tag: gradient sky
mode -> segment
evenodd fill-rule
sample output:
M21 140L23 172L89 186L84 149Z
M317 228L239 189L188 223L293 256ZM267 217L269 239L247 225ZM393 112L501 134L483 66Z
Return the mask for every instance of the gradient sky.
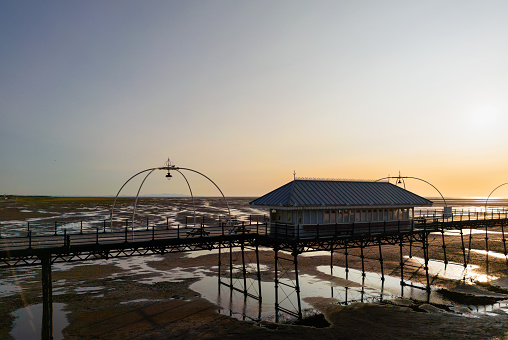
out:
M163 165L168 156L178 166L196 169L213 179L227 195L257 196L283 185L296 176L374 179L397 174L422 178L434 184L446 196L486 196L497 186L508 181L508 1L288 1L2 1L0 11L0 194L89 195L114 195L126 179L140 170ZM168 184L161 171L148 178L142 193L188 193L184 180L177 176ZM218 195L213 186L192 174L187 175L195 195ZM417 181L407 181L407 188L421 195L437 196L432 188ZM127 187L125 194L136 193L140 180ZM496 196L508 196L508 185L498 191Z

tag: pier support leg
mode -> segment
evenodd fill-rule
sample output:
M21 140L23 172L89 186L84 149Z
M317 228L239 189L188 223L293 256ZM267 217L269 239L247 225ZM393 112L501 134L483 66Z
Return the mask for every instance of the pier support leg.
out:
M218 279L219 293L220 293L221 275L221 245L219 242L218 249Z
M366 275L365 271L364 254L364 247L363 242L360 248L361 253L360 258L361 256L362 272L362 276L364 279Z
M231 242L230 245L230 255L229 259L230 271L230 286L232 289L233 285L233 246Z
M260 268L259 251L259 247L256 243L255 252L256 257L257 273L258 287L259 303L260 308L259 310L261 314L262 291L261 293L261 273Z
M507 263L508 263L507 251L506 242L505 234L504 230L505 222L501 222L502 234L502 239L504 247L504 253Z
M401 293L402 298L404 295L404 272L403 267L404 267L403 248L403 241L401 236L399 244L400 252L400 277Z
M278 301L279 303L278 296L278 248L274 248L274 252L275 252L274 256L275 262L274 279L275 287L275 323L279 323L279 306Z
M295 287L297 298L298 316L298 320L302 320L302 312L301 305L300 292L299 279L298 264L298 260L297 255L298 257L298 252L294 249L292 256L293 254L295 273L295 281L296 285Z
M442 245L444 258L444 262L445 266L448 264L446 252L446 247L444 231L444 227L441 227Z
M383 285L385 280L384 271L384 266L382 252L382 246L381 241L380 239L378 244L379 246L379 257L381 272L381 278Z
M429 266L429 252L428 235L424 233L423 238L423 247L424 263L424 267L426 278L426 289L428 293L427 298L430 299L430 287Z
M348 279L349 270L348 263L348 253L347 242L345 245L345 267L346 279Z
M247 297L247 286L246 275L247 275L246 271L245 256L244 245L242 242L241 247L242 266L243 284L243 288L244 296Z
M488 227L486 222L485 224L485 233L486 255L486 271L487 277L489 274L489 252L488 235Z
M473 236L472 230L472 226L470 223L469 234L469 241L468 248L467 263L469 263L470 259L470 255L472 243L472 234ZM464 265L464 268L468 267L467 266L466 262Z
M330 254L330 275L333 275L333 249L331 249Z
M52 297L52 288L51 265L51 254L46 254L41 256L42 272L42 287L43 307L42 320L41 339L45 340L49 340L53 339L53 320Z
M467 267L467 260L465 248L464 238L463 234L463 230L461 227L460 229L461 243L463 255L464 265L464 267Z

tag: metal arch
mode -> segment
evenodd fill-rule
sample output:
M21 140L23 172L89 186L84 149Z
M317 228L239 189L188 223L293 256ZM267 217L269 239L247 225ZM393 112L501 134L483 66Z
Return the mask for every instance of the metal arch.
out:
M127 183L134 178L139 175L143 173L148 171L158 169L156 168L151 168L144 170L137 173L128 179L121 187L115 197L111 211L110 218L110 223L111 221L110 228L111 226L111 231L113 231L113 218L114 210L116 203L118 197L120 193Z
M154 168L147 174L141 183L137 193L134 205L132 219L132 229L134 232L134 228L135 216L139 194L144 183L149 176L151 174L156 170L158 169L156 168Z
M503 186L508 184L508 182L506 183L504 183L498 186L494 189L491 191L486 200L485 205L485 215L487 212L487 207L488 201L491 196L494 192L495 191L499 188Z
M216 183L211 180L210 178L203 174L195 170L187 168L175 167L174 168L168 167L164 167L165 170L187 170L199 174L207 179L212 183L214 184L221 194L226 204L228 211L229 219L231 222L231 214L228 202L225 196L221 190Z
M193 193L191 189L190 183L188 181L186 177L181 171L177 170L176 171L182 175L186 182L188 186L192 199L193 209L194 227L196 226L196 211L194 198Z
M447 204L445 199L441 192L433 185L429 182L425 180L416 177L406 176L396 176L398 177L393 176L389 176L376 180L375 182L381 181L381 180L393 178L394 179L402 179L406 178L410 179L414 179L422 181L428 184L434 188L440 195L444 202L445 207L447 207ZM404 185L405 187L405 183L404 181Z
M156 170L165 170L161 168L151 168L153 169L148 169L137 174L135 176L146 171L151 170L145 177L139 187L138 190L135 201L133 210L132 221L132 227L134 231L135 219L136 209L137 207L137 203L141 189L144 184L144 183L149 176ZM179 170L175 169L178 172L183 176L187 184L191 194L193 205L194 225L196 222L196 211L194 201L194 197L189 183L185 176ZM133 178L132 176L131 179Z
M228 210L229 220L231 224L231 214L228 202L225 196L222 191L214 181L207 176L202 173L192 169L188 168L182 168L174 166L167 166L163 167L151 168L141 171L134 175L125 182L120 189L117 194L115 198L111 212L110 221L111 219L111 230L113 230L113 213L117 198L121 191L129 181L140 174L145 172L150 171L150 173L146 175L138 190L135 202L132 221L132 228L134 228L134 222L136 207L138 196L142 186L147 178L153 171L158 170L174 170L179 172L183 176L187 183L192 196L194 212L194 220L195 218L195 210L194 199L190 185L185 176L178 170L187 170L198 174L204 177L210 181L217 188L221 194L226 204Z

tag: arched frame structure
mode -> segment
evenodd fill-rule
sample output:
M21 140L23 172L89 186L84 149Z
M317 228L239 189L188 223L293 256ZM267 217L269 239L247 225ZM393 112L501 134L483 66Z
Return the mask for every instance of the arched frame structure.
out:
M400 176L390 176L378 179L376 182L381 181L387 179L395 179L402 180L402 181L404 185L404 190L405 188L405 183L404 179L413 179L418 180L430 185L431 186L437 191L443 200L445 207L447 207L447 203L444 197L438 189L433 185L429 182L425 180L416 177L406 176L402 176L398 175Z
M171 171L176 171L181 174L184 178L187 184L190 191L193 203L194 215L194 225L196 221L196 213L195 209L194 198L191 187L187 179L181 170L184 170L196 173L204 177L208 180L218 189L222 196L226 204L228 211L229 220L231 220L231 215L229 205L227 200L225 196L222 191L216 183L207 176L200 172L189 168L176 167L172 165L170 166L159 167L146 169L137 173L128 179L121 187L115 197L111 211L110 220L111 230L113 230L113 220L114 210L116 203L118 197L121 192L127 183L139 175L144 173L149 172L144 178L138 190L135 201L134 206L132 220L132 228L134 228L136 208L139 194L143 185L146 180L154 171L159 170L163 170L168 171L168 176Z
M508 181L507 183L504 183L498 186L491 191L488 196L485 203L485 215L487 212L487 208L488 202L491 196L496 190L505 185L508 185Z

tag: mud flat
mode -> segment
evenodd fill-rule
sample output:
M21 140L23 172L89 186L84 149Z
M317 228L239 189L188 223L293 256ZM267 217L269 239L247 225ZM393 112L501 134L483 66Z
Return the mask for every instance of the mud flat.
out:
M272 339L286 338L365 339L508 339L508 310L502 302L508 298L506 262L504 258L492 258L490 268L495 279L484 281L466 281L436 274L432 293L441 297L443 301L429 304L425 300L397 298L397 294L384 292L382 301L374 303L356 303L342 305L342 297L323 294L321 288L358 290L370 288L353 278L361 268L360 262L353 260L353 249L349 265L351 272L349 278L319 269L330 265L330 255L320 252L299 257L299 274L307 279L309 288L302 300L314 310L301 324L274 324L269 317L257 322L242 321L229 315L228 306L208 295L209 291L217 290L218 260L216 252L182 253L92 261L69 264L55 264L53 268L53 301L61 306L65 316L65 326L61 332L64 339L217 339L221 338ZM15 311L41 303L40 267L5 270L0 272L0 339L9 339L17 321ZM43 218L51 210L57 215L66 213L68 207L56 205L41 198L47 206L38 206L33 201L22 206L10 205L9 220L21 220L24 216L16 215L13 211L37 211ZM261 250L262 282L273 290L273 251ZM384 247L383 251L385 272L397 274L399 247ZM450 241L447 251L448 260L460 262L462 257L461 240L456 236L447 236ZM370 277L379 276L380 270L375 253L366 252L365 265ZM485 275L484 254L471 253L471 263L477 265L476 272ZM431 241L431 257L441 262L442 254L439 250L440 234ZM240 214L253 213L246 200L238 199L234 209ZM85 211L93 211L95 203L76 200L72 202ZM204 291L190 288L199 287L198 283L211 278L215 281ZM337 251L335 266L339 272L345 258ZM472 239L471 248L480 249L482 238ZM200 204L211 212L219 212L203 199ZM177 208L180 219L189 212L182 205ZM157 211L163 204L157 208L147 203L143 211ZM35 315L32 322L40 322L39 316ZM493 247L494 251L501 252L501 247ZM179 199L185 206L189 200ZM98 207L107 211L101 202ZM424 278L416 274L413 279ZM466 306L475 304L477 309Z

